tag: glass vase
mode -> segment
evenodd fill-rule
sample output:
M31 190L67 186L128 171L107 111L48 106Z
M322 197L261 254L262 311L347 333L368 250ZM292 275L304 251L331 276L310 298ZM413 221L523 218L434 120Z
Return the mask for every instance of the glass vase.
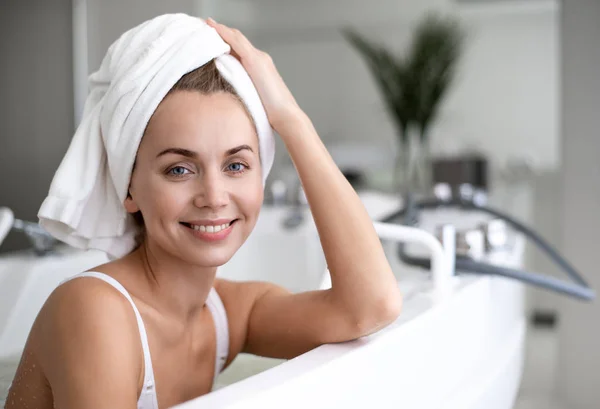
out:
M430 192L432 183L432 164L428 138L422 137L418 130L414 129L409 129L407 137L400 145L397 153L394 174L394 178L395 190L403 196L409 193L422 195Z

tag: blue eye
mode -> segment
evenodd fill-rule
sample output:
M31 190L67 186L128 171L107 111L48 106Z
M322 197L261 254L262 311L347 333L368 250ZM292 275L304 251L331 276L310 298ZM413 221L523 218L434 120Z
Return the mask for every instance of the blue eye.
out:
M179 166L175 166L168 171L168 174L175 176L184 176L186 171L189 172L185 167Z
M247 166L240 162L236 162L229 165L228 166L228 170L229 170L235 173L240 173L244 171L247 167Z

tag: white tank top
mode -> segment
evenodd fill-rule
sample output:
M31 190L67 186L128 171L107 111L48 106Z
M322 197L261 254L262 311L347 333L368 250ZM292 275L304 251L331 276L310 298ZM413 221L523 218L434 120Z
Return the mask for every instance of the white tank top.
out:
M144 355L144 380L141 393L138 399L137 409L158 409L158 404L153 370L147 335L143 321L139 312L127 290L115 279L103 273L95 272L85 272L66 279L61 284L76 278L85 277L94 277L104 281L114 287L128 299L131 304L136 316L139 331ZM215 374L212 385L222 370L228 356L229 342L228 324L226 312L223 304L216 290L212 288L207 299L206 304L212 315L216 330L216 351Z

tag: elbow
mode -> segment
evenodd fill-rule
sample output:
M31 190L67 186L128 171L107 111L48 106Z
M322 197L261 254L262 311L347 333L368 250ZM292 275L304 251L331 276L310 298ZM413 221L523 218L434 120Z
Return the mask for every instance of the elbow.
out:
M391 323L397 320L401 313L402 309L403 301L402 296L399 290L396 294L388 300L385 310L387 322Z
M377 330L382 328L396 321L400 314L402 310L402 297L398 288L398 291L391 295L385 298L381 303L381 309L376 317L378 318L377 325L378 326Z
M402 310L402 298L399 291L381 299L376 303L357 319L355 319L355 338L358 338L372 334L386 327L397 320Z

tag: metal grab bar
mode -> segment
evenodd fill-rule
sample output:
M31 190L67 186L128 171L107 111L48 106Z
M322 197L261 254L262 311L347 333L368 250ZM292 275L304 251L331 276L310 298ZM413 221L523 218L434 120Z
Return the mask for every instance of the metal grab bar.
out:
M451 289L451 278L454 274L454 266L455 244L454 240L455 234L454 226L450 225L444 226L443 233L445 240L445 245L443 246L436 236L422 229L395 224L379 222L373 222L374 227L379 238L396 242L421 244L427 248L431 255L431 267L434 295L438 301L442 301L449 293ZM324 289L331 288L331 279L328 268L321 283L320 289Z

